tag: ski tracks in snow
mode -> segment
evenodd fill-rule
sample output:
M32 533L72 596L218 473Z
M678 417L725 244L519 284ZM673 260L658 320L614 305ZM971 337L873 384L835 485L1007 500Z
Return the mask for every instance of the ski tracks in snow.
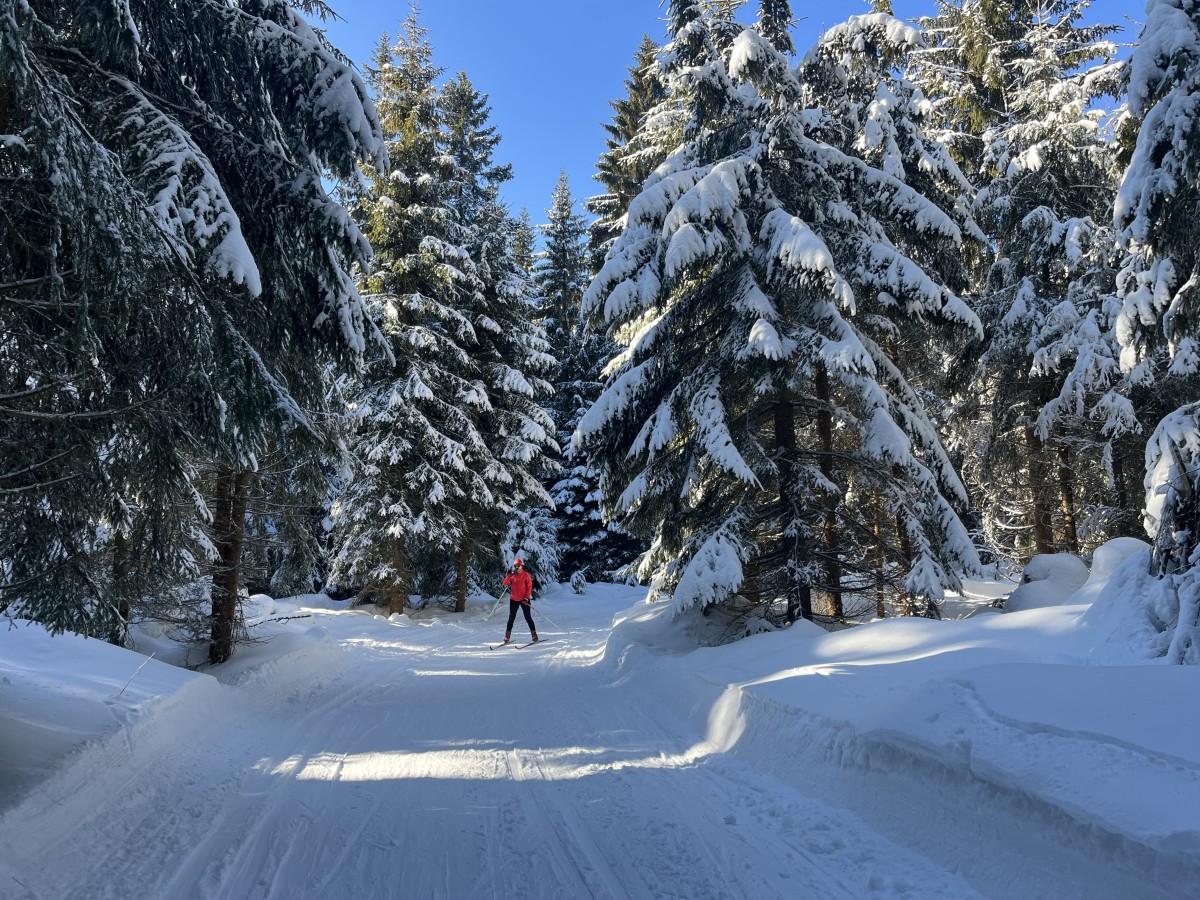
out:
M343 651L314 672L279 670L138 724L125 737L91 749L72 767L0 821L0 851L35 900L149 897L171 900L393 898L412 900L558 900L565 898L714 898L877 897L968 898L976 895L959 876L879 835L854 815L754 769L710 743L655 693L654 677L619 678L601 658L609 613L584 622L546 648L501 655L487 650L478 629L412 626L398 629L376 622L342 637Z

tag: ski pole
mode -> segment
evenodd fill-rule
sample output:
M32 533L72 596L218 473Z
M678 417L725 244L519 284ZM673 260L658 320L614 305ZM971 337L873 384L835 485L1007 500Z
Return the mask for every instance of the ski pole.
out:
M484 621L487 622L494 614L501 604L506 590L505 588L498 597L496 603L488 614L485 616Z
M546 622L552 627L556 629L560 627L551 619L545 615L543 611L539 610L537 615ZM531 610L532 608L532 601L526 601L530 603Z

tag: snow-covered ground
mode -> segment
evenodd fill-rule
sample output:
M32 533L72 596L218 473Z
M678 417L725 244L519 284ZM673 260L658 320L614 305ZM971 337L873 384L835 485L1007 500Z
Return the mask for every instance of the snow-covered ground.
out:
M1071 602L1000 613L986 603L999 589L976 584L970 598L950 605L955 621L887 620L832 634L807 624L718 647L696 649L702 618L671 622L667 608L642 604L637 589L597 584L580 597L560 587L537 604L545 645L491 650L504 625L481 597L463 614L387 620L315 596L259 605L254 630L267 640L244 648L213 676L171 666L172 645L144 634L142 654L72 637L49 638L30 626L0 631L0 892L3 898L699 898L970 897L1139 898L1196 896L1200 873L1200 670L1146 662L1120 635L1129 612L1093 578ZM1125 585L1119 560L1095 574Z

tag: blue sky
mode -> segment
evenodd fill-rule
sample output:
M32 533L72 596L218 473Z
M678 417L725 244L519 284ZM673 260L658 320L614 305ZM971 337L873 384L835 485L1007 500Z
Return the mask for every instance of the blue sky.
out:
M478 90L489 95L494 121L503 139L497 150L497 161L513 164L515 176L502 193L515 212L527 206L535 223L541 223L560 170L566 170L577 201L599 190L591 175L605 139L602 124L610 119L609 101L621 97L628 67L644 33L661 40L665 29L658 0L428 0L420 7L420 20L427 30L436 63L450 74L464 70ZM361 67L381 33L395 34L410 8L406 0L329 0L343 21L325 23L330 40ZM867 0L831 0L818 6L792 0L796 16L808 16L796 26L797 47L806 49L822 30L853 15L869 11ZM1113 0L1100 0L1095 15L1117 22L1127 13L1140 17L1142 0L1127 5ZM893 5L899 17L931 14L935 0L898 0ZM756 4L751 0L746 11L752 14Z

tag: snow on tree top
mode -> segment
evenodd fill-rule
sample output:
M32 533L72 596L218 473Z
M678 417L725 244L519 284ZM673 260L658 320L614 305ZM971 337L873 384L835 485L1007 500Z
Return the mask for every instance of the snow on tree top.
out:
M1144 116L1173 64L1180 54L1200 55L1200 40L1191 18L1194 13L1194 0L1149 0L1146 5L1146 21L1140 37L1138 46L1129 63L1128 103L1130 114L1136 117Z
M816 44L806 53L802 65L808 65L820 52L828 52L832 45L840 43L856 54L865 51L869 43L881 43L898 49L909 50L926 46L926 40L921 30L885 13L871 13L850 17L845 21L827 30Z

